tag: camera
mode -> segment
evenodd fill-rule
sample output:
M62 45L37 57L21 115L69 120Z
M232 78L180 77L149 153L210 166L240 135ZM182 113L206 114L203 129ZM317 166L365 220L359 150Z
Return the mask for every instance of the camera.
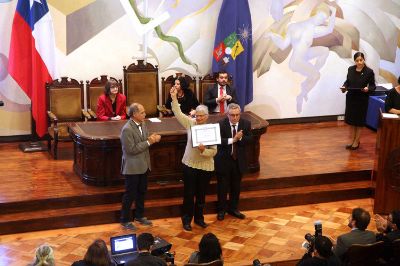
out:
M315 239L318 236L322 236L322 224L320 220L314 222L314 228L315 230L314 235L307 233L305 236L305 240L308 242L304 244L302 245L307 249L307 253L311 254L312 253L314 249Z
M161 258L168 264L169 262L169 265L175 265L174 262L174 256L175 254L168 251L159 256Z

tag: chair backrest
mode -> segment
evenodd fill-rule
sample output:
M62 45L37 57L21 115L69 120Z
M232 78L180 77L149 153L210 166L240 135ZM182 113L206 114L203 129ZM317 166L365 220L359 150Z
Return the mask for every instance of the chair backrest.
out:
M219 259L217 260L215 260L211 262L205 263L186 263L185 266L221 266L223 265L223 261Z
M382 258L384 250L384 241L380 241L372 244L353 244L348 250L345 255L345 265L358 266L372 266L379 265L379 258Z
M150 63L144 64L144 60L138 60L137 64L132 64L127 67L125 66L123 67L124 77L124 85L125 83L124 92L127 100L126 104L128 108L132 103L136 102L142 104L146 111L147 117L154 117L158 115L157 106L159 102L158 75L158 66L154 66Z
M213 86L216 82L214 75L208 74L206 76L202 77L199 78L199 101L200 103L204 103L204 96L208 89Z
M117 82L119 87L119 91L121 94L122 90L122 80L116 80L118 79L112 77L108 78L107 75L101 75L100 78L101 79L95 78L90 81L86 81L86 93L87 109L91 109L95 114L97 110L97 103L99 96L103 94L104 92L106 83L110 80L113 80Z
M207 74L206 76L202 77L199 78L199 101L200 103L204 103L204 96L209 88L216 84L216 78L217 78L215 74ZM229 77L228 83L229 85L233 84L233 80L231 74Z
M180 76L184 77L187 83L195 96L197 97L197 91L196 78L182 73L176 73L175 77L171 75L166 78L164 77L160 78L162 79L161 85L162 89L162 104L166 104L165 103L169 96L171 87L172 87L172 83L175 78Z
M52 112L57 117L59 122L68 121L77 121L82 120L83 98L84 89L83 81L78 82L77 80L73 79L68 80L68 77L62 77L61 80L54 80L50 83L46 83L47 99L47 110Z
M396 239L396 240L392 242L393 255L394 265L400 265L400 239Z

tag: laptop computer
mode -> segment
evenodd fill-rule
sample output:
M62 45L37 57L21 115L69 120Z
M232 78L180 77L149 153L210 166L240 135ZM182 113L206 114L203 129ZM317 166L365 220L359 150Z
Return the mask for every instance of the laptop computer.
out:
M126 261L137 259L135 258L139 255L138 254L136 243L136 234L128 234L130 235L125 235L113 237L110 238L111 251L111 255L114 260L117 264L118 265L124 265Z

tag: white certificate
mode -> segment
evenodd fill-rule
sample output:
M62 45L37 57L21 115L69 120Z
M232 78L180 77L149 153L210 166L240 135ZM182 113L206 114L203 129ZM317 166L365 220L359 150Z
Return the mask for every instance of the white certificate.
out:
M196 125L191 127L192 144L194 148L200 145L198 144L202 144L206 146L208 145L212 145L221 144L221 141L220 128L218 123L214 124L212 124Z

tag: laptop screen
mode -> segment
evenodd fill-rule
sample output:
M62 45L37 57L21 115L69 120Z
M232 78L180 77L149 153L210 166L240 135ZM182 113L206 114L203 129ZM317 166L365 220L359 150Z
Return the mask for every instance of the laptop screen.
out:
M137 251L136 242L136 234L128 234L130 235L125 235L113 237L110 238L111 252L112 255L120 254L125 253Z

